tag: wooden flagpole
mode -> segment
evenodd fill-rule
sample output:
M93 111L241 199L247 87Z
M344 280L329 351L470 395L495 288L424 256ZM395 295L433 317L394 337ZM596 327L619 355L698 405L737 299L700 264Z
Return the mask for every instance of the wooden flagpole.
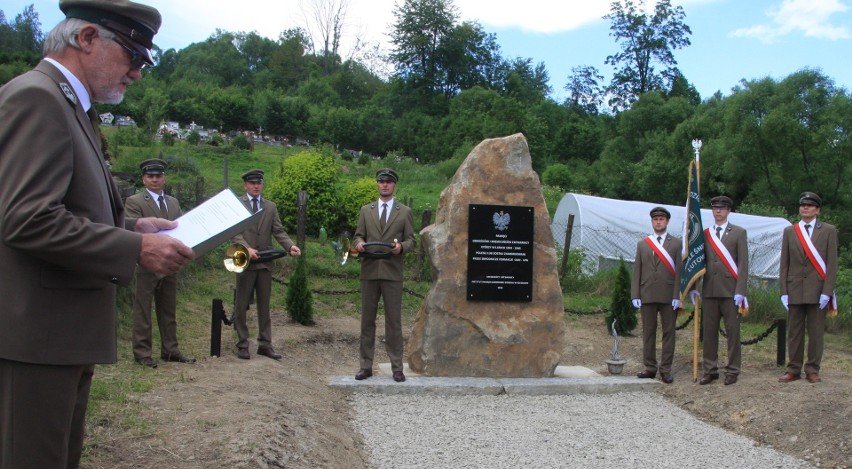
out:
M699 371L698 362L698 346L699 342L700 306L701 302L700 297L695 304L693 322L694 322L693 361L693 381L694 383L698 381L698 375Z

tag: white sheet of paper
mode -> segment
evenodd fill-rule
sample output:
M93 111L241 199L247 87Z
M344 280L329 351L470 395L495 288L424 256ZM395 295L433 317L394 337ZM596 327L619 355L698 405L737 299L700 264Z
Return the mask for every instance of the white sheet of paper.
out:
M219 235L229 232L234 227L246 221L253 215L230 189L225 189L219 193L177 219L178 227L171 230L166 230L159 232L178 239L188 246L195 248L204 242L213 239ZM228 234L220 243L225 241L232 235Z

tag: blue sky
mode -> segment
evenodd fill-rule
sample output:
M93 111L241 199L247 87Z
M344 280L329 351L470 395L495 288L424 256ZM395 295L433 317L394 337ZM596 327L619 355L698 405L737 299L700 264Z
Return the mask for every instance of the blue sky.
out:
M743 79L749 80L769 77L779 80L802 68L817 68L847 90L852 90L852 0L673 0L673 4L682 6L686 13L685 23L692 29L691 46L675 52L679 68L705 99L719 90L725 96ZM608 81L611 71L604 63L606 56L616 52L618 47L609 34L609 23L600 18L609 12L610 0L455 0L460 19L478 21L487 32L495 33L505 58L522 57L545 63L555 99L562 100L566 94L563 89L573 66L589 65L597 67ZM316 0L245 0L238 2L219 0L145 0L163 13L164 23L155 41L160 47L180 49L209 37L217 28L229 31L253 31L276 40L281 31L292 27L309 25L310 7ZM389 48L387 34L393 21L394 0L348 0L342 54L359 56L352 46L357 42L380 45L386 52ZM9 22L29 4L35 5L45 33L62 18L56 0L4 0L2 8Z

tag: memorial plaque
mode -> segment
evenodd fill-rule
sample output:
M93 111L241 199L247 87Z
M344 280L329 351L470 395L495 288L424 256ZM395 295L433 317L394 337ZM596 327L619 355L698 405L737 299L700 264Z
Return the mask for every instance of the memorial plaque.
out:
M469 204L467 297L471 301L509 301L528 302L532 301L532 293L534 214L534 207Z

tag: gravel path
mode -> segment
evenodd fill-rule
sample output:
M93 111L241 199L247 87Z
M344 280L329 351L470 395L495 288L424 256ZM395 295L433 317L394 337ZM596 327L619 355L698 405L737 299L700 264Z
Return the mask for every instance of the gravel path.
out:
M520 396L516 395L470 396L382 395L354 393L352 399L355 415L354 427L362 434L374 466L384 468L642 468L726 467L735 468L808 468L809 464L769 448L756 446L752 440L704 423L654 393L628 393L601 395Z

